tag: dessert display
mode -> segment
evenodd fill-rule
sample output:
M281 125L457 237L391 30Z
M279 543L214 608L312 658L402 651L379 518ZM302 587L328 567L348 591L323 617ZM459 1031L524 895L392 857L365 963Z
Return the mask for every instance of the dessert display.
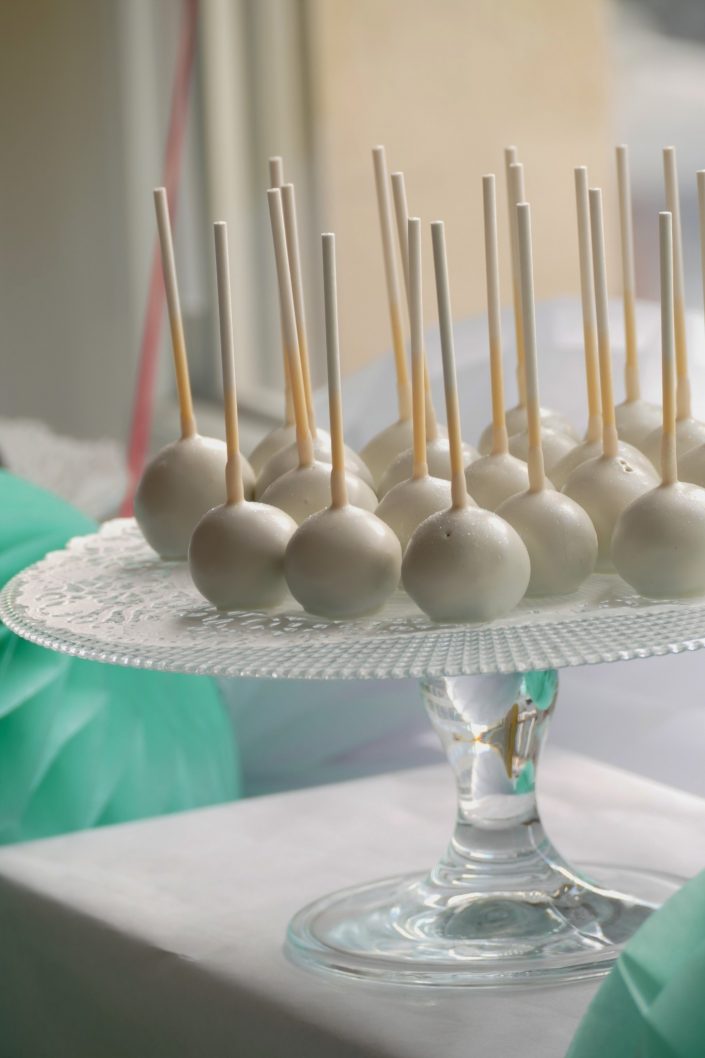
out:
M297 526L289 515L275 507L248 500L245 495L239 440L227 227L223 222L214 225L227 453L225 474L226 502L208 511L198 523L191 538L188 555L190 573L196 587L207 600L221 610L268 608L280 604L287 592L284 570L284 552Z
M672 236L672 214L663 211L659 219L661 280L663 412L662 435L661 483L631 504L618 519L612 542L612 558L619 574L643 596L655 598L672 599L699 595L705 592L705 490L696 485L678 480L676 428L676 412L674 334L674 248Z
M376 514L391 527L397 536L404 552L413 532L419 524L432 514L448 508L451 503L451 482L430 475L427 460L426 430L427 412L424 370L425 359L423 340L422 295L420 233L420 220L411 217L408 222L409 268L409 300L411 323L411 346L414 461L410 476L405 480L393 486L384 496L376 510Z
M598 545L596 533L588 514L569 497L546 487L542 443L535 323L530 208L525 202L516 206L524 348L525 396L529 427L528 465L529 485L527 490L511 497L498 508L498 514L514 528L526 546L530 560L530 578L527 590L528 595L562 595L575 591L591 573L596 563Z
M413 533L403 559L402 574L404 588L420 607L435 621L468 621L491 620L513 609L526 591L530 573L529 556L519 536L506 521L489 511L471 504L467 491L462 450L450 298L443 223L435 222L432 226L434 261L440 325L447 417L452 467L450 507L425 519ZM411 254L410 271L415 301L420 299L419 223L409 228Z
M638 357L638 346L636 324L636 289L634 255L633 215L632 210L628 149L626 145L619 145L616 149L618 187L625 343L625 380L626 400L615 407L616 424L621 440L638 447L661 422L661 409L655 404L645 401L641 396Z
M296 426L295 464L274 479L262 493L258 493L258 499L284 510L299 524L308 516L328 506L330 499L330 464L323 462L317 457L306 408L302 368L299 352L289 266L281 190L269 189L268 198L277 272L280 308L284 331ZM375 493L360 477L346 470L348 493L353 504L373 511L378 501Z
M552 470L552 479L557 489L562 489L573 470L586 461L602 454L602 417L600 391L591 237L590 232L588 175L586 166L575 168L575 178L581 294L588 408L588 424L585 440L567 453ZM637 392L638 372L635 348L632 353L633 361L627 372L631 385L632 399L628 401L634 425L640 414L642 427L646 424L651 430L650 410L655 408L660 419L660 409L633 396ZM618 455L634 466L650 472L652 462L636 447L620 439L618 443ZM636 318L628 314L625 301L625 320ZM633 314L634 306L632 297L631 309Z
M506 411L506 424L509 436L526 432L528 424L526 405L524 362L525 356L521 304L518 243L516 224L516 205L526 200L524 182L523 165L517 161L517 147L510 146L505 149L505 170L509 228L513 302L516 350L516 372L519 403ZM571 423L561 412L547 408L540 408L543 427L559 433L565 433L577 441L577 436ZM478 447L482 455L488 454L492 444L492 423L482 433ZM526 459L525 450L523 455L516 453L521 458Z
M196 523L207 510L223 502L226 447L220 440L199 436L194 415L166 192L165 188L157 188L154 195L169 318L181 424L181 435L178 440L162 448L144 470L135 495L134 503L135 517L146 540L161 557L167 559L182 559L186 557L190 538ZM245 494L251 496L254 488L254 472L243 458L242 469Z
M286 578L292 594L308 612L331 618L352 618L375 612L398 585L401 566L401 547L396 536L387 524L370 512L350 504L344 460L344 440L340 375L335 256L335 235L322 235L329 404L333 451L330 481L331 505L306 519L289 541L285 557Z
M677 380L676 399L676 447L678 460L697 445L705 443L705 424L692 416L691 397L686 336L684 276L684 270L677 169L675 148L668 147L663 149L663 159L666 207L672 216L673 242L673 286L675 349ZM646 438L640 447L656 467L660 466L662 427L658 426Z
M504 397L501 321L495 179L491 173L483 177L483 204L487 295L492 405L492 421L491 446L488 454L471 463L465 471L467 488L479 506L493 511L505 500L529 487L528 464L509 453Z
M613 395L611 354L608 319L607 285L601 191L597 189L589 189L589 203L600 376L603 434L602 455L582 463L569 475L562 492L581 505L591 518L597 534L599 548L596 568L601 571L613 570L610 551L612 534L619 515L634 500L654 486L658 480L653 468L637 467L620 455Z
M377 146L372 151L376 194L378 207L385 276L397 389L398 419L373 437L360 452L361 456L371 471L375 488L377 488L386 469L394 459L412 445L413 435L411 416L411 394L405 353L399 280L396 255L394 249L392 211L385 151L383 146Z

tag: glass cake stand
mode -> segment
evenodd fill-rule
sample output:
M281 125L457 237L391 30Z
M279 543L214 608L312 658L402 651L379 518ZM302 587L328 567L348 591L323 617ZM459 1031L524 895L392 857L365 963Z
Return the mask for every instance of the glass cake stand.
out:
M438 625L429 621L401 591L375 616L350 622L321 620L306 614L292 601L275 612L218 613L194 589L185 564L161 562L147 547L132 519L108 522L97 535L78 538L15 577L0 596L0 619L17 634L46 647L84 658L133 667L209 675L325 679L418 677L430 719L445 749L458 785L458 806L454 832L445 856L430 871L386 879L326 896L300 911L290 925L286 948L297 962L336 973L391 982L431 985L489 985L591 977L606 972L631 934L680 883L674 877L632 867L571 867L553 847L542 828L535 793L538 760L555 704L559 668L693 650L705 645L705 601L652 603L638 596L616 576L594 575L574 597L524 602L513 614L489 624Z

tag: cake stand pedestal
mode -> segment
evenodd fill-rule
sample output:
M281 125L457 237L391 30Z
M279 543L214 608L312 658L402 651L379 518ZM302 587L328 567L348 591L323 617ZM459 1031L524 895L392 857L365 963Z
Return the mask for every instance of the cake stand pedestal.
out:
M418 677L429 716L447 754L457 782L458 804L454 833L446 853L429 872L383 880L321 898L297 914L290 925L286 948L293 959L312 968L361 978L422 985L492 985L590 977L606 972L631 934L680 883L677 878L632 866L568 865L550 843L541 825L535 793L538 762L555 704L560 667L693 650L705 645L705 602L648 603L615 576L594 575L574 597L524 602L513 614L490 624L438 625L431 622L400 592L374 617L350 622L328 621L305 615L293 601L274 612L215 613L195 592L184 563L162 563L149 550L132 520L115 520L93 536L78 538L11 580L0 597L0 619L21 636L52 649L95 660L137 667L213 675L325 679Z

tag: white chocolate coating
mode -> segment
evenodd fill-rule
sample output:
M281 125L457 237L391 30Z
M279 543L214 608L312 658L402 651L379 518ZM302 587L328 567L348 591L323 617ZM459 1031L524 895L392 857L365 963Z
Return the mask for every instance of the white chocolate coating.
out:
M253 502L220 505L207 512L196 526L191 539L188 556L191 575L195 586L206 599L221 610L270 608L280 603L288 595L284 572L284 557L287 545L296 530L296 524L286 513L276 508Z
M334 619L358 617L378 610L398 585L401 567L401 549L398 539L389 527L369 511L348 505L339 508L329 507L306 519L291 539L285 555L285 573L291 593L307 612Z
M691 418L676 421L676 449L679 468L680 473L680 460L688 452L698 445L705 443L705 423L695 419ZM639 446L641 450L649 459L657 470L661 470L661 449L662 427L659 426L649 434L644 442Z
M615 407L615 414L617 430L620 438L625 442L640 449L650 433L662 424L662 411L661 406L639 399L632 401L625 401Z
M261 501L284 510L300 525L307 517L329 506L331 502L331 465L316 461L311 466L305 467L296 466L270 484L261 497ZM377 498L370 486L354 473L346 472L346 481L350 504L373 512L377 504Z
M497 515L476 506L443 510L427 518L412 535L402 563L402 582L409 595L433 621L489 621L510 612L522 598L529 582L530 562L526 548L515 530Z
M562 489L573 470L586 461L599 457L603 452L602 442L592 442L584 441L566 454L552 469L552 481L558 490ZM648 474L653 468L651 462L640 450L633 445L620 440L618 444L618 455L636 468L644 470Z
M225 499L225 476L226 454L225 444L218 440L198 435L173 442L161 449L145 469L137 489L134 502L135 517L147 542L164 559L186 559L191 535L199 519L211 508L223 503ZM254 475L243 456L243 473L246 495L252 495Z
M427 476L417 479L411 478L393 487L385 496L376 508L376 515L389 525L399 540L403 554L413 532L421 522L431 515L449 507L451 503L451 484L446 480Z
M549 427L542 427L541 436L545 472L550 478L554 468L567 453L577 446L576 440L566 433L557 431ZM528 450L529 446L528 433L524 431L509 437L509 449L512 455L524 461L528 459Z
M567 417L561 413L552 409L541 407L540 412L542 428L549 428L557 432L566 434L577 442L577 435L572 425ZM528 423L526 408L518 405L506 410L506 428L509 436L527 431ZM493 442L493 426L491 422L484 429L478 443L478 449L481 455L486 455L490 454Z
M298 467L299 457L297 444L294 442L274 455L264 466L257 480L255 491L256 498L261 500L268 486L288 472ZM373 484L371 472L358 454L346 446L345 451L345 462L346 470L362 479L371 489ZM330 436L324 431L317 431L313 443L314 459L323 463L330 464L332 456Z
M266 435L255 447L248 458L255 475L258 476L266 463L281 450L295 442L296 438L295 424L284 424L276 428Z
M445 437L439 437L427 443L426 456L429 476L445 480L451 480L451 470L449 440ZM414 460L413 448L409 448L393 460L384 473L378 488L378 494L382 499L389 490L398 484L410 478L413 472ZM479 453L470 445L463 442L462 446L463 460L464 465L468 466L475 460L479 458Z
M524 542L530 558L531 573L527 594L533 596L560 595L574 592L594 569L598 551L597 535L589 517L579 505L559 492L544 489L535 492L527 491L511 497L496 512L515 529Z
M625 460L602 455L580 465L569 477L562 492L580 505L590 518L596 531L598 540L598 554L596 569L602 572L613 572L610 548L613 531L620 514L635 500L658 484L658 477L653 469L649 471L633 467Z
M691 449L682 456L678 463L678 475L680 480L702 486L705 486L705 444L701 444Z
M377 489L384 473L397 456L412 446L413 440L413 428L411 419L394 422L372 438L361 451L360 455L368 467L372 475L375 489Z
M526 490L529 485L527 464L508 453L483 456L469 465L465 472L468 491L479 506L494 511L509 497ZM553 488L548 481L546 487Z
M622 513L615 528L612 543L612 558L618 572L639 594L653 598L683 598L705 594L705 490L691 483L678 482L668 485L662 484L640 497Z

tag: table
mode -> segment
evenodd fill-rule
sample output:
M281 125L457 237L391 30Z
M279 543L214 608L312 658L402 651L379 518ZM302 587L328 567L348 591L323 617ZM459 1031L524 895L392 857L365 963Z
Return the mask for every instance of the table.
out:
M463 990L407 989L319 977L290 965L281 952L287 920L303 904L328 890L432 863L441 850L455 801L448 768L432 766L322 788L302 790L0 850L0 1054L13 1058L261 1058L427 1058L431 1056L561 1058L597 986L592 982L543 989ZM639 864L690 876L705 863L705 800L573 754L548 748L540 794L549 829L562 851L579 859Z

